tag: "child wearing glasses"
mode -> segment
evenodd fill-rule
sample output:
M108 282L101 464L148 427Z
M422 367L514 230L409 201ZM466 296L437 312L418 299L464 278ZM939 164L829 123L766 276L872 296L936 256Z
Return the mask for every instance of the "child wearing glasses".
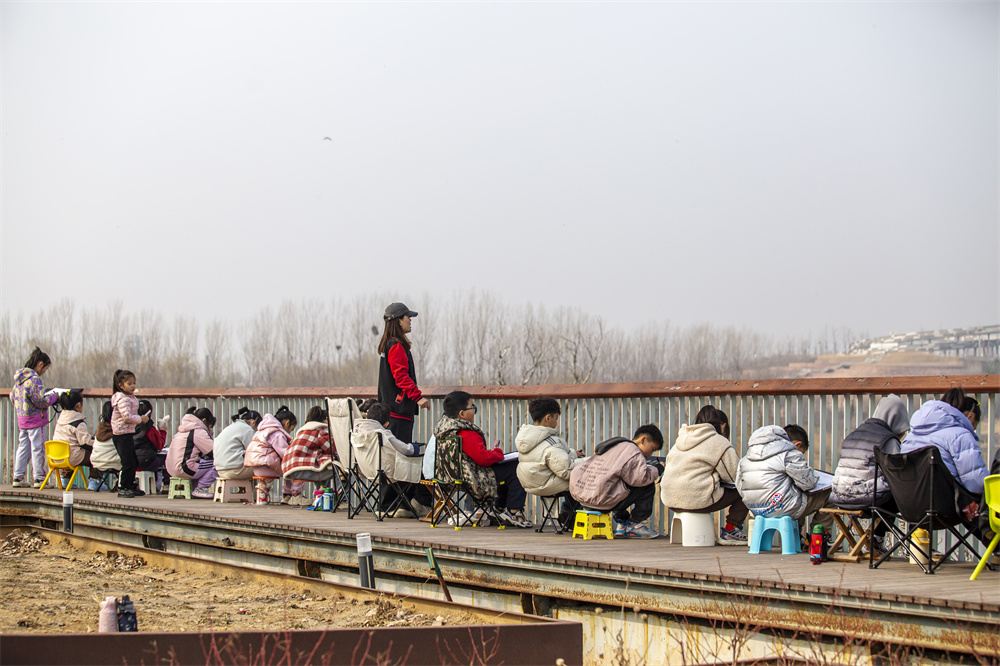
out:
M534 527L525 517L523 512L526 494L517 476L517 459L505 461L503 450L497 446L487 450L485 433L474 423L478 409L469 393L455 390L444 398L444 413L435 429L437 463L434 474L438 479L458 477L472 488L472 492L481 500L488 494L494 494L498 518L506 525L521 528ZM457 461L458 465L449 465L450 469L442 469L442 459ZM461 451L447 449L460 444Z

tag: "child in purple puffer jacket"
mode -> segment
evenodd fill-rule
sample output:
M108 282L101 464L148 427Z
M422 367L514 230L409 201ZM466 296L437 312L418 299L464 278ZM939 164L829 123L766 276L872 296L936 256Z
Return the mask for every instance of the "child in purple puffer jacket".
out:
M58 395L53 393L46 396L41 378L51 365L50 357L35 346L24 367L15 373L11 398L14 403L19 431L18 442L15 458L13 486L18 487L26 487L32 485L24 479L30 457L32 464L32 469L35 487L39 487L46 475L47 469L44 447L45 433L48 422L47 409L58 400Z

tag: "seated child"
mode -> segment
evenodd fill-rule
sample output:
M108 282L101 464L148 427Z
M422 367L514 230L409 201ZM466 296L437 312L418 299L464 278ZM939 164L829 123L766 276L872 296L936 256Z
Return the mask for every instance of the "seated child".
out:
M121 462L116 448L113 443L111 421L113 407L111 401L105 401L102 406L101 415L97 427L90 457L92 472L88 486L89 490L96 492L102 487L111 490L117 488L117 480L111 480L110 486L106 478L111 471L118 472L121 468Z
M93 438L90 434L83 413L83 399L80 391L70 391L60 395L58 400L62 410L57 421L53 434L52 439L69 443L70 447L69 463L74 466L84 465L92 468L91 453L93 449Z
M498 517L505 525L523 528L534 527L523 514L526 495L516 474L517 460L504 461L504 454L501 448L486 449L486 436L475 423L477 408L470 394L463 391L453 391L444 398L444 413L435 428L436 451L435 478L444 481L454 479L463 482L481 502L493 495Z
M264 415L246 451L243 465L254 468L254 476L278 478L282 476L282 460L290 444L291 436L297 425L297 419L287 406L281 405L274 415L268 414ZM294 481L283 485L282 504L289 504L292 498L301 495L305 482ZM269 493L269 481L259 480L257 484Z
M323 482L332 479L334 473L333 462L336 455L332 448L327 418L327 411L318 406L313 406L308 413L305 423L296 433L282 458L281 468L283 475L290 485L298 482L300 491L289 497L287 503L291 506L310 506L313 501L300 493L305 481Z
M747 545L747 538L742 529L748 510L734 484L740 458L728 439L729 427L728 416L722 411L708 404L697 413L694 425L684 425L679 430L676 442L666 455L664 475L660 485L661 499L664 505L676 512L711 513L728 507L726 524L721 527L717 543L721 545Z
M533 423L521 425L515 439L515 445L519 453L516 475L527 493L545 497L562 496L563 500L558 519L564 529L572 526L579 505L569 492L571 470L581 462L584 452L572 450L557 429L561 414L561 407L556 399L540 397L530 401L527 407Z
M191 498L210 499L214 498L214 483L217 476L212 458L214 442L212 430L217 422L210 409L190 407L182 418L177 430L170 443L166 459L166 468L172 477L192 479L196 485L191 494Z
M153 406L150 401L143 399L139 401L138 414L149 416L149 420L144 423L137 424L133 439L138 466L137 469L158 474L165 469L165 457L160 455L167 441L167 432L158 426L168 420L169 416L154 424Z
M880 400L872 416L846 437L841 445L839 461L835 470L830 501L833 505L845 510L869 510L873 503L890 511L897 511L896 505L885 478L881 476L876 480L874 453L876 448L887 454L896 454L900 452L900 443L909 429L909 416L904 402L897 395L888 395ZM889 526L880 519L874 528L874 541L878 550L883 551L883 538ZM874 497L877 486L878 496Z
M357 420L351 436L353 447L363 448L371 444L377 446L380 434L382 442L382 468L389 479L395 481L397 486L402 489L408 502L400 504L393 513L393 517L402 518L413 518L427 514L433 501L429 490L420 484L420 470L405 459L420 455L420 445L401 441L389 430L391 410L387 404L375 402L366 404L366 418ZM382 484L380 489L381 507L384 511L393 505L398 495L388 484ZM407 503L414 508L415 514L406 508ZM371 466L372 472L377 463L373 462Z
M244 460L247 449L253 438L255 432L263 417L260 413L245 406L239 409L236 415L232 417L232 423L221 431L215 440L214 449L214 462L219 478L238 480L253 478L253 467L244 467Z
M662 465L646 462L648 458L663 447L664 440L660 429L652 423L638 427L631 440L617 436L595 446L595 455L588 458L571 471L570 488L573 497L586 508L611 512L616 522L615 536L638 538L655 538L660 535L644 523L652 514L656 480L663 471Z
M736 484L744 502L755 515L769 517L790 516L799 522L800 533L805 526L806 518L826 506L831 491L830 487L811 493L819 480L817 473L810 467L803 454L796 448L783 428L773 425L760 427L752 434L748 443L747 455L740 460L737 472ZM827 514L818 514L813 517L813 524L821 524L829 531L834 520Z
M966 396L961 388L947 390L940 400L926 401L910 418L911 430L901 444L901 453L908 453L932 445L939 449L941 459L957 483L972 495L981 499L978 504L982 505L985 478L989 473L982 452L979 440L971 421L962 411ZM964 523L984 543L990 542L986 537L989 532L987 527L977 519L970 519Z

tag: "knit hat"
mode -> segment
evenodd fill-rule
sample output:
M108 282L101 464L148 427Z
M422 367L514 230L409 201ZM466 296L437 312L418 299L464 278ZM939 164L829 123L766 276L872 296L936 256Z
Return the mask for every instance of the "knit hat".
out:
M909 416L905 404L900 397L894 394L891 394L881 399L876 408L873 416L886 422L892 432L896 435L901 435L910 429Z

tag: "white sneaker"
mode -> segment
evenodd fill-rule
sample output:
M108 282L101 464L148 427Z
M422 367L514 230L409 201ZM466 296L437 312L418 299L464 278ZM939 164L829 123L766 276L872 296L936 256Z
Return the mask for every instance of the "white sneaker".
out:
M283 495L280 504L285 505L291 504L290 503L292 496L290 495Z
M290 506L298 507L307 506L312 506L313 503L307 498L302 495L293 495L286 504Z
M16 488L26 487L30 487L30 483L27 482L22 479L15 479L12 485Z
M410 503L416 513L418 517L423 517L429 514L432 509L415 500L411 500Z
M32 487L37 489L41 487L43 482L43 480L35 480L32 485Z
M391 517L395 518L408 519L414 519L417 517L414 513L403 507L399 507L392 512Z

